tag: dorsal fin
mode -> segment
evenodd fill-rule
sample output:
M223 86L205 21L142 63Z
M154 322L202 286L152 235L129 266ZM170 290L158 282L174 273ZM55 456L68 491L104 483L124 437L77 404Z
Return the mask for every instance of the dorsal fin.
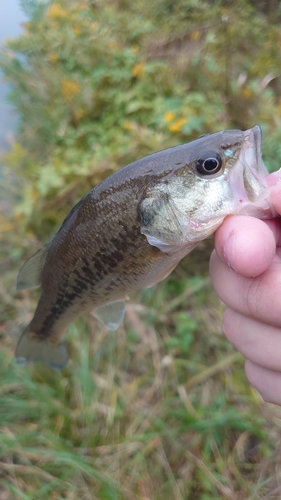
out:
M44 265L49 245L49 243L47 243L32 256L26 262L21 268L17 278L17 290L37 288L41 285L41 277L42 269Z

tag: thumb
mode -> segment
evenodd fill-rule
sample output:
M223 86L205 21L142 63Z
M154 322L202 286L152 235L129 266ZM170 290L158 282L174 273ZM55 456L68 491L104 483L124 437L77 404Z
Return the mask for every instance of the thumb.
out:
M274 232L267 223L253 217L241 216L228 216L215 233L215 247L220 260L240 274L247 277L254 277L265 271L271 263L276 251L276 242Z

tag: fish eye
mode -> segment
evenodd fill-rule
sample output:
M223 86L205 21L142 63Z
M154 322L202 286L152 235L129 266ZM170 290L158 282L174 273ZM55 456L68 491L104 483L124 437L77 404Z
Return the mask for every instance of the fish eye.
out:
M196 169L199 174L204 175L212 175L220 171L220 170L222 166L222 158L217 152L209 151L205 153L197 160L196 165Z

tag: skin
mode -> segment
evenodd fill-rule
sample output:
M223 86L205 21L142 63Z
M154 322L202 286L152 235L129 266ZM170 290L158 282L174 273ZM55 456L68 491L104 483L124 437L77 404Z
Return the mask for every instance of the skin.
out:
M227 305L225 313L223 326L225 334L232 344L246 357L245 370L248 380L259 392L265 401L281 405L281 325L280 302L281 278L281 219L278 218L266 221L244 216L229 216L215 233L215 248L210 260L210 274L215 289L219 296ZM267 181L270 188L270 198L277 213L281 216L281 171L268 176Z

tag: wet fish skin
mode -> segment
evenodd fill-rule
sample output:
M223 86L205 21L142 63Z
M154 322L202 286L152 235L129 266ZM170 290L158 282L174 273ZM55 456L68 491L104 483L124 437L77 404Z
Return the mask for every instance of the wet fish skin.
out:
M33 318L21 337L16 350L16 358L19 362L42 361L56 368L62 368L68 360L67 345L62 339L66 327L81 313L91 311L111 329L118 327L124 315L124 307L120 299L135 290L153 285L168 275L183 257L219 226L226 214L239 212L243 204L254 206L260 217L268 216L267 192L264 179L266 171L260 159L260 131L255 127L249 131L249 140L243 131L234 130L218 132L179 146L150 155L127 166L113 174L85 195L71 211L52 240L23 266L18 278L18 289L41 286L41 295ZM247 151L247 139L251 144L253 174L240 162L239 167L244 180L236 194L229 179L237 165L243 151ZM198 174L198 160L210 152L211 157L218 153L222 160L222 167L215 175ZM237 200L237 194L243 196L243 200ZM204 212L205 201L209 213Z

